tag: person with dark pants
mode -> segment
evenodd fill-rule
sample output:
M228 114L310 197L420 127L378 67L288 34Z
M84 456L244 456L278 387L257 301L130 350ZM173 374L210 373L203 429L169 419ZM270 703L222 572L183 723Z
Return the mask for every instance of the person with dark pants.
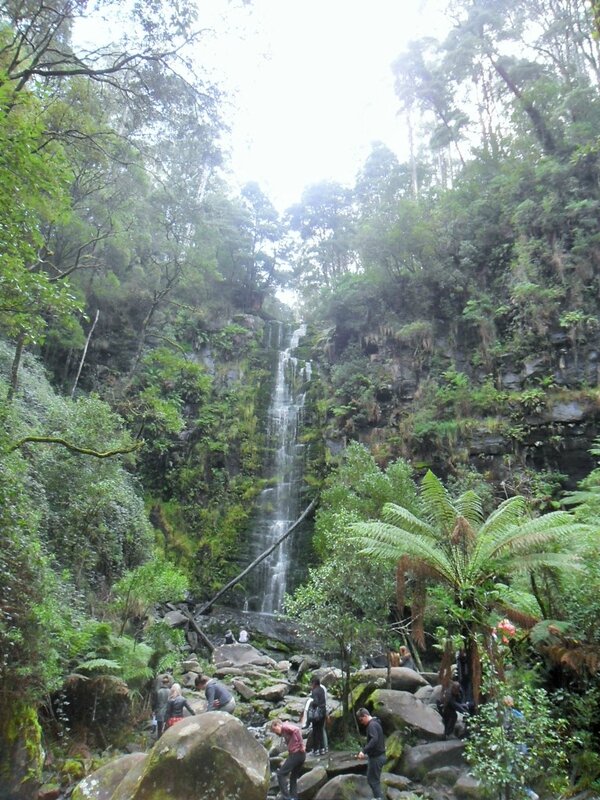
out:
M157 724L156 734L158 739L162 735L167 717L167 708L170 690L170 676L164 675L161 680L161 685L154 698L153 709L156 718Z
M452 681L442 695L441 714L444 725L444 734L446 739L450 738L454 732L459 712L463 714L468 713L468 706L464 701L463 693L459 681Z
M325 749L323 732L326 718L326 699L325 692L318 678L314 678L311 682L311 693L312 703L309 711L312 724L312 733L313 755L321 755L325 754Z
M359 724L366 727L367 743L358 754L359 759L368 759L367 772L367 781L373 793L374 800L384 800L380 781L382 770L386 760L385 751L385 741L382 727L378 718L371 716L368 710L360 707L356 714Z
M283 800L298 800L297 791L297 781L302 772L302 767L306 758L305 748L300 727L288 722L283 722L279 719L274 719L271 723L270 729L277 735L283 737L288 750L288 756L281 766L277 770L276 774L281 791ZM287 779L289 774L289 788Z

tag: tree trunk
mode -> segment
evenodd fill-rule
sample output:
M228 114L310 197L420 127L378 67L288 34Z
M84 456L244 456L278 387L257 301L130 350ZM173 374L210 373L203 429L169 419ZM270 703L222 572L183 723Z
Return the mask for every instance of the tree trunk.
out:
M91 338L99 317L99 310L97 310L95 317L87 337L78 369L74 383L71 392L71 398L73 398L75 393L82 369L84 364L88 349Z
M17 390L19 370L25 341L25 334L23 331L18 337L11 369L11 376L9 388L7 395L7 402L11 403Z

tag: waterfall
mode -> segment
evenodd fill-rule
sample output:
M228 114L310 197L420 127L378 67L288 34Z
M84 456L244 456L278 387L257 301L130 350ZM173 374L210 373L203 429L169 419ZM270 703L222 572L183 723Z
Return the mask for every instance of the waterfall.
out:
M303 324L289 336L285 336L284 325L270 326L267 344L278 349L277 367L273 392L268 411L267 438L267 452L271 454L266 476L271 485L262 491L257 504L257 513L252 532L252 546L255 558L277 540L300 515L300 495L303 483L303 445L298 442L298 433L301 425L304 405L304 387L310 376L310 363L306 364L300 372L298 361L292 354L307 329ZM287 590L292 548L293 533L261 563L255 571L253 596L250 600L250 606L263 613L273 613L280 610L284 594ZM272 338L274 331L277 338L274 343Z

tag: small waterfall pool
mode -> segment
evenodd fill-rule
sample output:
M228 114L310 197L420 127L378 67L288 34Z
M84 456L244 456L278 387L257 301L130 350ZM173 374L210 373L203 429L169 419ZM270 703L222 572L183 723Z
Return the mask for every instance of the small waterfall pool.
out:
M290 333L283 324L273 323L269 332L268 346L277 347L278 355L274 387L268 411L267 438L267 452L271 454L265 476L271 485L262 492L258 499L256 516L251 534L252 558L256 558L278 539L293 523L301 513L300 498L303 481L304 446L298 440L303 414L306 385L310 378L310 366L308 362L300 367L298 359L291 355L306 332L306 326L302 325ZM248 604L250 609L271 614L280 610L284 594L288 590L291 556L294 532L255 569L252 589Z

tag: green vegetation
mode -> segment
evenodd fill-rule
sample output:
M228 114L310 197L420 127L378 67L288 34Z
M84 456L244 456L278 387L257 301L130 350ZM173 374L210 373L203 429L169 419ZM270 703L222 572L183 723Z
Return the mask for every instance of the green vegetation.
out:
M140 0L121 47L78 54L71 34L86 4L33 2L0 4L0 692L0 777L15 797L31 795L41 770L41 729L55 743L81 734L105 747L115 716L126 726L145 705L151 675L178 663L183 635L153 620L156 603L211 596L240 570L255 499L263 487L266 414L274 360L267 324L293 317L274 296L277 288L295 288L310 329L297 355L314 363L302 439L306 446L306 484L319 498L307 581L287 602L287 610L307 629L323 633L345 668L346 686L359 649L411 640L441 647L444 681L454 648L466 648L479 683L482 662L496 677L495 688L481 683L483 704L471 740L491 795L523 792L528 783L560 791L563 759L549 720L563 719L573 786L597 791L600 705L599 558L600 479L597 437L600 268L600 195L598 3L490 0L452 2L453 26L445 40L413 42L393 65L397 102L416 143L406 164L377 142L351 187L329 182L310 186L283 218L256 183L231 191L220 140L224 126L221 91L205 76L180 68L195 40L196 4ZM506 683L525 715L530 751L526 758L504 736L497 703ZM505 615L520 627L501 654L496 647L498 624ZM82 770L77 760L63 768L66 775Z

